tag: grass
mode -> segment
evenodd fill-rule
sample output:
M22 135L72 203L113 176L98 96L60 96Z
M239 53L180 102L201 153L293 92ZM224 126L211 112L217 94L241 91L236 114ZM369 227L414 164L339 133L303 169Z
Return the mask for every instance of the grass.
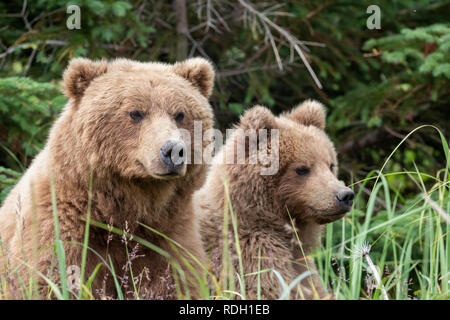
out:
M358 193L355 207L345 219L326 226L324 247L315 253L319 272L324 283L330 283L334 293L338 299L380 299L381 287L374 284L374 275L366 260L358 253L366 242L372 246L367 254L373 261L390 299L450 299L448 290L449 280L449 225L444 220L423 198L420 193L400 207L398 203L398 194L391 198L391 191L386 179L381 175L381 183L375 187L369 198L365 202L362 196ZM438 194L440 207L448 211L450 207L450 198L448 192L448 183L439 181L429 190L423 190L428 194ZM376 212L374 210L376 197L383 199L386 206ZM422 175L418 174L416 179L420 180ZM356 209L362 207L367 210Z
M386 160L380 170L371 172L366 178L350 185L356 193L353 209L342 219L327 225L323 237L323 245L315 250L310 256L315 259L321 282L332 290L336 299L368 299L372 300L387 299L449 299L450 263L450 226L445 215L450 211L450 201L448 172L450 160L448 144L441 132L435 127L441 139L446 159L445 167L432 174L420 172L415 165L414 170L398 172L383 172L392 155L409 136L405 138ZM218 279L211 272L214 263L201 266L199 271L185 259L181 260L194 275L203 299L232 299L237 296L245 298L245 278L239 246L229 247L229 232L237 244L237 219L226 191L226 204L224 213L223 248L223 263ZM52 293L46 296L61 299L93 299L92 284L100 265L90 274L85 274L86 255L89 249L89 230L93 225L124 237L132 236L125 231L91 220L90 207L92 192L90 187L85 237L82 243L70 244L83 246L80 281L82 290L75 292L66 286L70 276L66 271L64 245L59 238L57 209L54 205L55 246L60 281L52 282L48 277L29 268L30 275L43 277ZM21 299L35 298L35 280L28 283L19 282L20 289L12 287L11 278L18 277L18 272L5 261L0 261L0 299L8 299L18 292ZM185 300L191 296L186 290L186 277L179 263L172 259L167 252L143 239L133 236L134 241L170 259L178 297ZM301 274L291 283L286 283L277 270L266 269L257 271L257 282L260 283L260 273L273 272L282 284L284 289L280 296L281 300L287 298L290 290L310 273ZM126 299L121 287L121 280L109 258L101 261L110 271L117 289L117 299ZM402 174L415 183L416 190L413 194L404 192L404 187L396 185L396 178ZM147 227L151 231L166 238L175 252L186 252L182 245L168 238L157 230ZM132 287L135 299L145 298L140 289L139 282L133 280ZM130 266L128 271L131 279L139 279ZM239 270L234 270L232 262L237 255ZM372 187L371 192L367 196L362 190ZM255 252L259 260L264 259L259 252ZM0 241L0 251L5 249ZM53 187L51 199L55 199ZM240 285L236 289L235 278ZM410 135L424 127L412 131ZM195 257L187 253L195 262ZM227 230L230 221L231 230Z
M360 187L355 200L356 205L347 217L339 222L327 225L325 241L325 248L317 252L318 267L324 283L330 283L334 293L338 299L379 299L382 287L373 285L374 273L359 255L349 253L358 252L365 242L371 244L371 251L367 254L373 257L379 272L382 276L381 280L391 299L450 299L448 288L449 284L450 245L448 237L450 226L426 198L431 197L436 198L436 204L445 211L449 213L450 205L448 172L450 163L448 144L441 132L435 126L421 126L406 136L390 155L381 169L381 172L395 152L410 135L425 127L432 127L437 131L441 139L446 161L445 168L437 172L434 178L423 174L417 169L413 172L397 172L393 174L404 174L414 181L418 190L417 194L399 204L400 191L392 188L384 174L374 172L365 179L352 185L355 186L367 183L375 177L376 181L367 201L362 195ZM384 203L381 209L375 211L375 204L377 199ZM427 184L425 179L433 182Z

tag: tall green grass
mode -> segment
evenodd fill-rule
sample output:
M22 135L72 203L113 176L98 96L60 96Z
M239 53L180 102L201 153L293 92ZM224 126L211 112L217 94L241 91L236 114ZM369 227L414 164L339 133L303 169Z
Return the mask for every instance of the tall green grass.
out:
M309 255L315 259L320 278L324 285L332 291L336 299L449 299L450 263L450 244L448 214L450 210L449 174L450 155L447 141L439 130L435 127L441 139L446 161L442 168L433 173L420 172L416 165L408 171L396 172L383 172L394 153L409 136L405 138L386 160L379 171L373 171L365 179L349 184L356 192L353 208L343 219L327 225L323 237L323 245ZM245 278L250 275L244 273L237 232L237 220L230 201L226 184L222 254L223 262L217 278L210 263L203 265L180 244L148 226L144 227L167 240L175 254L186 253L200 268L194 266L184 258L176 260L166 251L142 238L133 236L133 240L167 258L171 263L177 294L180 299L190 299L190 294L186 289L187 280L182 267L182 263L192 272L202 299L222 299L245 298ZM88 211L86 215L86 233L82 243L63 243L59 237L57 208L54 204L55 247L60 281L54 281L33 269L25 260L24 265L30 273L31 279L42 277L48 285L49 293L43 298L72 299L93 299L95 294L90 287L101 265L110 271L117 290L116 300L127 298L122 291L119 277L109 257L100 257L101 262L90 275L85 270L87 252L92 250L89 246L89 232L93 227L102 228L118 235L130 237L130 233L90 219L92 190L90 186ZM35 280L28 282L18 281L19 288L13 286L11 279L20 277L17 269L12 268L7 259L0 261L0 299L17 298L29 299L36 298ZM64 249L68 244L82 246L80 286L81 290L71 291L67 285L70 276L67 272ZM259 285L262 272L273 272L282 284L283 290L280 294L281 299L289 297L289 292L299 282L310 275L309 271L299 275L292 283L286 283L277 270L261 269L256 273ZM401 175L413 180L416 190L413 195L404 192L402 186L396 186L396 178ZM145 298L139 286L133 283L134 299ZM137 277L132 268L128 271L131 279ZM237 257L238 265L237 271L233 266L233 259ZM52 200L56 204L56 196L52 186ZM264 259L259 252L255 252L255 258ZM6 248L0 241L0 253ZM410 134L427 126L421 126ZM368 195L362 190L369 190Z
M315 252L319 271L324 284L330 284L331 288L338 299L380 299L380 285L374 285L374 275L361 255L353 254L360 251L364 243L369 243L371 248L368 254L373 260L390 299L450 299L449 288L450 241L449 236L450 225L436 207L447 213L450 209L449 183L448 176L450 159L448 143L441 132L435 126L421 126L407 135L394 150L383 165L380 172L374 171L364 180L353 183L351 186L359 188L354 207L348 215L340 221L327 225L325 236L324 247ZM446 161L443 169L437 171L434 176L420 172L415 165L414 171L382 173L389 160L404 141L413 133L425 127L432 127L437 131L441 139ZM413 180L417 188L416 194L408 198L389 183L389 179L399 175L404 175ZM375 179L370 196L366 199L362 193L363 188ZM403 199L400 204L399 198Z

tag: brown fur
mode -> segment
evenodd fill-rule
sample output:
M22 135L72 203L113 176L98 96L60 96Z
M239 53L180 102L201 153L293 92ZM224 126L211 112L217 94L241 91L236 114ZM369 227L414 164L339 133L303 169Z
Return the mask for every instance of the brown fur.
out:
M220 269L223 242L222 237L226 184L229 194L230 202L237 219L244 274L258 272L258 251L261 255L260 270L272 268L280 273L288 284L306 270L316 271L314 263L307 255L318 245L322 224L335 220L344 214L336 202L335 193L345 187L336 178L337 159L333 145L323 130L325 126L325 115L323 107L317 102L307 101L289 113L276 117L266 108L257 106L247 111L241 119L238 129L279 129L279 171L274 175L260 175L261 164L249 164L248 157L245 164L221 164L219 160L225 158L226 154L236 147L239 133L228 139L224 148L217 156L209 172L204 186L194 194L194 207L201 219L200 228L205 248L213 261L219 257L219 266L213 266ZM330 297L323 288L318 277L314 274L301 282L300 293L292 292L290 298L302 298L309 299ZM274 272L263 272L261 276L261 299L278 299L282 290L280 283ZM251 299L257 298L257 276L245 276L246 298ZM308 176L299 176L295 169L301 166L307 166L311 170ZM296 238L289 214L292 218L303 249L303 254ZM235 272L239 271L238 259L234 259ZM235 290L239 292L239 283L236 281ZM230 241L230 249L234 249L233 241ZM330 171L330 164L335 165ZM232 230L231 222L228 230Z
M123 229L146 240L167 251L180 262L189 280L194 277L181 259L187 259L197 270L201 270L183 250L176 254L167 241L141 226L139 223L152 227L179 243L201 261L205 258L192 208L191 194L203 184L206 166L188 164L183 177L175 179L161 179L166 167L159 158L159 149L166 139L179 138L177 128L183 128L193 132L193 120L202 121L203 131L213 127L212 111L207 99L212 91L214 72L210 63L203 59L194 58L172 65L157 63L142 63L124 59L119 59L111 62L74 59L64 74L65 93L70 99L51 131L46 146L36 158L22 179L9 195L0 210L0 236L6 244L14 266L21 266L25 277L30 273L23 263L46 275L55 259L53 252L54 234L52 213L51 180L55 190L61 240L65 242L67 264L80 266L82 246L66 242L83 242L86 215L88 210L88 193L91 168L93 173L91 219ZM146 267L150 270L146 289L150 298L174 298L174 289L167 282L168 261L159 254L141 246L132 263L134 276L141 274ZM109 240L109 232L92 226L88 245L106 261L110 255L116 273L122 275L127 259L124 242L118 235ZM115 296L114 282L103 265L93 285L94 293L101 289L106 296ZM87 258L87 278L101 260L89 250ZM141 110L146 117L138 124L128 116L132 110ZM174 122L174 114L182 110L186 116L181 123ZM196 288L192 281L188 283L191 295L196 296ZM36 249L41 249L34 263L31 258ZM128 241L128 251L132 251L136 243Z

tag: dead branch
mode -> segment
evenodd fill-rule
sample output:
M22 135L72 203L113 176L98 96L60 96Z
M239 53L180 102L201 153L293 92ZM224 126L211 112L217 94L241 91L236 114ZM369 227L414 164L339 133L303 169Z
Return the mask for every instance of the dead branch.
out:
M278 49L275 44L273 37L270 31L270 27L271 28L277 31L289 44L291 51L295 50L295 51L299 56L313 79L318 88L323 88L319 80L305 56L300 46L304 46L303 45L300 40L291 35L288 31L278 25L266 16L266 14L257 10L249 3L243 0L238 0L241 5L252 15L258 18L263 27L270 42L274 51L280 70L282 70L282 65L279 58Z

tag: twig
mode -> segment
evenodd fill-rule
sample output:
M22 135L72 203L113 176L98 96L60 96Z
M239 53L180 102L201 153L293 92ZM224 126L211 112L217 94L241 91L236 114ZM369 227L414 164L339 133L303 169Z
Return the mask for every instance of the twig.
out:
M190 31L191 33L200 29L208 25L206 21L204 22L199 24L189 29L189 33ZM232 18L236 16L236 12L233 12L233 13L221 18L224 20L224 21L230 18Z
M30 25L34 25L36 23L40 20L56 13L64 12L67 10L64 8L60 8L49 12L44 12L42 13L38 16L32 20L30 21Z
M386 126L383 126L383 129L393 136L396 137L400 139L404 139L405 137L405 135L403 135L390 128Z
M299 46L301 42L284 29L282 28L271 20L263 13L260 12L244 0L239 0L239 3L248 11L255 16L257 16L262 23L269 26L274 29L289 42L292 52L292 47L300 57L314 81L317 86L322 90L322 86L319 80ZM271 39L271 35L270 33L269 38L271 41L274 52L278 50L274 45L273 38Z
M28 13L26 12L27 6L27 0L24 0L21 15L25 25L28 30L28 31L32 31L32 28L28 20Z
M330 2L326 2L324 3L312 11L307 14L304 19L308 20L331 4Z
M191 35L189 32L186 35L187 38L192 42L193 46L189 56L192 56L196 49L200 52L203 57L208 58L211 62L212 60L203 48L200 43L195 40ZM206 36L202 41L202 42L205 41L208 36Z
M376 196L375 199L376 203L377 202L386 209L388 209L385 201L383 201L380 197ZM370 196L372 194L371 191L364 187L363 189L362 187L362 191L367 195Z
M259 49L258 49L256 53L239 66L239 68L244 68L248 67L251 63L261 56L268 48L270 45L270 43L266 43L266 44Z
M337 148L339 153L344 153L355 150L360 149L362 149L370 145L373 145L377 143L380 139L384 138L384 136L380 134L382 130L374 130L365 135L366 136L356 138L349 141Z
M423 193L422 196L427 203L437 212L441 215L448 224L450 224L450 216L434 201L425 193Z
M269 65L258 67L241 68L230 70L223 70L218 72L217 77L220 78L234 76L255 71L264 70L274 70L279 69L277 64L272 64L274 65ZM283 66L291 66L296 64L292 63L288 62L289 63L284 63Z
M32 52L29 58L25 69L22 75L24 77L26 76L31 66L33 60L37 52L37 47L34 47Z

